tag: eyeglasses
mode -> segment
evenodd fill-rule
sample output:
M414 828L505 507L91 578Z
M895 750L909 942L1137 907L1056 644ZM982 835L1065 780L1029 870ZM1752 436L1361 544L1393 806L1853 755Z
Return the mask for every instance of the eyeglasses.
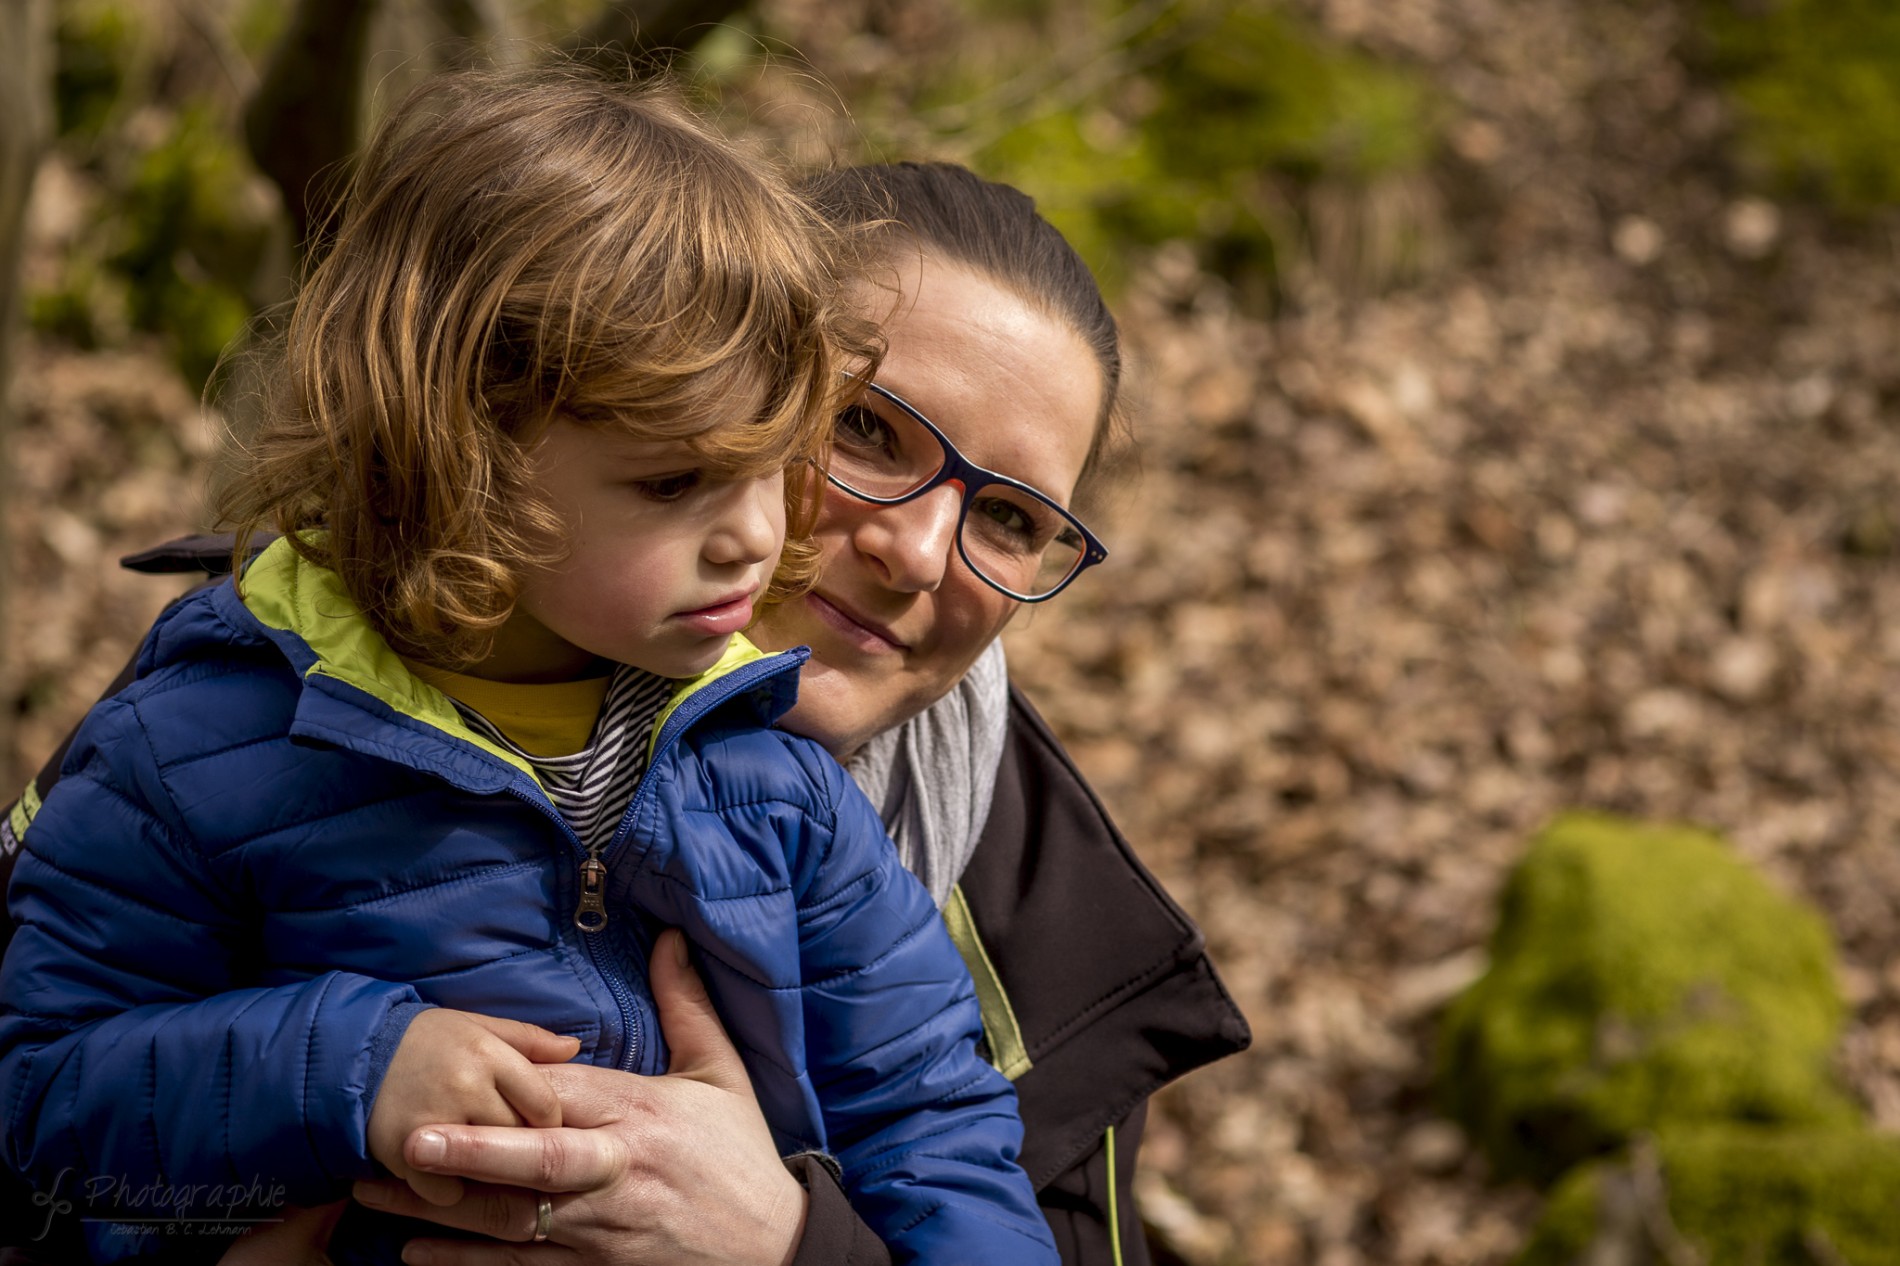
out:
M833 485L862 500L879 505L896 505L918 499L944 483L957 483L963 491L957 533L959 554L976 576L1018 602L1036 603L1052 598L1083 571L1107 558L1107 548L1065 508L1027 484L979 467L964 457L936 425L897 395L873 383L863 382L864 391L891 406L879 411L862 396L846 405L838 415L827 478Z

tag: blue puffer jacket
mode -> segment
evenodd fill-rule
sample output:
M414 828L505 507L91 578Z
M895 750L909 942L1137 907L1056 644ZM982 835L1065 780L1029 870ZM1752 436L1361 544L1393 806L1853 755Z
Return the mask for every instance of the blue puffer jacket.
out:
M229 582L180 602L147 635L135 684L93 710L58 783L29 825L10 898L20 929L0 970L0 1089L6 1162L50 1191L63 1170L132 1193L165 1184L181 1215L204 1214L205 1184L276 1186L294 1204L334 1199L371 1170L366 1119L401 1026L421 1002L513 1017L581 1038L582 1060L651 1075L668 1065L643 973L651 938L663 926L683 927L782 1149L835 1154L854 1204L903 1261L1053 1263L1056 1251L1016 1157L1022 1136L1011 1087L978 1056L979 1012L969 980L929 897L897 862L873 811L837 765L813 744L767 727L791 702L803 653L764 656L739 639L719 665L681 691L655 729L652 763L608 852L608 926L583 934L574 923L582 849L526 767L468 730L442 694L413 677L351 605L335 576L277 543L246 572L242 600ZM108 1255L137 1253L141 1238L122 1235Z

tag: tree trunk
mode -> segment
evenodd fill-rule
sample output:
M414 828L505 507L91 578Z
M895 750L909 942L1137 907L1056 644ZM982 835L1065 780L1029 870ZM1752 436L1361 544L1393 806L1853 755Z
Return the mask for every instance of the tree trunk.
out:
M431 7L436 19L448 33L449 41L440 59L446 66L455 67L484 62L500 66L517 65L523 56L509 8L499 0L432 0Z
M19 490L11 486L12 462L6 457L11 431L11 373L20 312L20 265L23 253L28 201L37 165L53 130L51 90L52 45L50 0L0 0L0 507L10 503ZM0 640L0 747L10 774L14 685L6 661L5 638ZM0 611L4 611L10 584L10 548L0 517Z
M638 75L650 73L661 65L666 52L688 49L714 27L745 7L747 0L608 0L593 22L562 43L563 51L583 62Z
M298 0L243 118L247 145L257 166L279 187L299 255L311 249L311 234L325 223L341 192L345 173L343 165L359 144L362 77L375 0Z
M364 135L365 77L374 63L380 87L399 98L403 85L441 69L482 63L515 64L522 54L508 5L499 0L427 0L422 4L372 0L299 0L245 111L245 137L254 162L279 187L300 257L317 245L310 239L327 221L347 180L347 166Z

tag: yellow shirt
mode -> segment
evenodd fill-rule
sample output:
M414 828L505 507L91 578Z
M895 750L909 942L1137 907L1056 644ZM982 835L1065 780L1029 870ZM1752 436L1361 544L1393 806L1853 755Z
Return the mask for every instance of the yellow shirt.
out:
M590 737L613 677L609 674L563 682L526 684L494 681L405 661L416 676L483 716L527 754L538 757L566 756L582 751Z

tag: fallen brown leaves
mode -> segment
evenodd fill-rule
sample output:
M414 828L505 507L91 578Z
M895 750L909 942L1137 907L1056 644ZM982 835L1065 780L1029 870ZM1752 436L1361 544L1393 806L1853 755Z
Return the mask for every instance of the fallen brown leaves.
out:
M1194 1263L1467 1263L1508 1258L1537 1207L1531 1192L1492 1186L1456 1130L1433 1116L1428 1092L1434 1009L1481 970L1494 892L1531 831L1564 805L1709 824L1831 920L1855 1013L1840 1067L1882 1128L1900 1123L1900 421L1900 283L1881 235L1737 197L1708 172L1724 108L1685 74L1674 7L1316 0L1304 6L1333 28L1432 67L1460 107L1447 185L1467 264L1412 292L1347 303L1298 278L1289 311L1271 323L1245 316L1180 252L1164 252L1122 305L1141 359L1146 478L1103 522L1114 559L1009 634L1014 670L1064 735L1139 849L1199 920L1257 1037L1254 1051L1190 1078L1160 1100L1144 1155L1144 1208L1177 1252ZM154 360L38 347L23 356L9 517L13 578L4 615L19 781L82 710L177 584L118 573L114 556L194 525L207 431L196 405Z
M1106 524L1111 563L1009 635L1013 670L1045 707L1140 849L1207 929L1219 964L1256 1031L1255 1051L1193 1077L1163 1097L1145 1157L1149 1213L1184 1257L1201 1262L1436 1263L1498 1261L1512 1253L1537 1205L1528 1191L1497 1188L1429 1101L1434 1009L1480 970L1495 889L1531 831L1563 805L1706 823L1830 917L1857 1013L1840 1066L1881 1127L1900 1128L1900 629L1900 297L1889 251L1876 234L1839 235L1800 211L1768 219L1754 201L1732 208L1692 162L1714 101L1685 87L1674 20L1612 7L1409 4L1421 60L1440 62L1483 139L1468 266L1414 292L1346 305L1315 282L1271 325L1235 314L1220 283L1165 255L1124 307L1145 364L1147 477ZM1339 3L1313 8L1384 24L1387 10Z

